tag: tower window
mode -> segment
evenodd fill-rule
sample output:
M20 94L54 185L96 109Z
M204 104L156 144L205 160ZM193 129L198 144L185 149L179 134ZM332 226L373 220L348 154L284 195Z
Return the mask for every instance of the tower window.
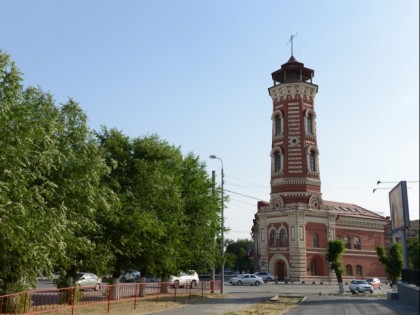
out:
M283 129L283 121L282 123L283 117L279 115L280 116L276 116L275 121L275 135L279 135L283 132L282 127Z
M315 152L311 151L313 152L310 152L309 159L309 168L311 172L316 172L316 159Z
M280 172L282 169L282 156L280 152L276 152L275 156L274 157L274 171L276 172Z
M307 133L309 134L313 134L313 125L312 116L310 115L311 116L307 116Z

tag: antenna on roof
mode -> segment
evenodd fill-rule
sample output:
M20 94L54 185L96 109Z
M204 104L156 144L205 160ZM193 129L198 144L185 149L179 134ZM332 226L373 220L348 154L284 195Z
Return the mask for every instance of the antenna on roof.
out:
M295 35L291 35L289 41L287 42L287 46L290 42L291 44L291 56L293 56L293 42L294 36L295 38L298 34L297 32Z

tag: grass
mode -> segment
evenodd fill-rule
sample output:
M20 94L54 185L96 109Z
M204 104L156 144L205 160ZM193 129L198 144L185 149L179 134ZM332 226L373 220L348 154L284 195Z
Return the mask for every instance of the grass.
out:
M161 311L182 307L188 304L191 304L198 300L202 301L203 299L201 296L191 296L189 299L188 296L177 296L176 301L173 300L173 297L163 297L158 300L154 299L137 301L136 309L134 309L134 300L129 300L111 303L109 314L108 311L108 303L82 306L75 308L74 313L76 315L93 315L98 314L121 315L127 315L150 314ZM63 310L57 310L53 312L56 315L68 315L72 314L71 308ZM210 299L218 296L219 295L208 296L204 296L204 299ZM53 314L51 313L45 313L48 314Z

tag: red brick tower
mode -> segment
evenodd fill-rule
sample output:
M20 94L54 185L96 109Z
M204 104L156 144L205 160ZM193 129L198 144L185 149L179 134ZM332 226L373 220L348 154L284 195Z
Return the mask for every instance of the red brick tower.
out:
M322 202L321 195L321 185L318 158L318 150L316 132L314 101L318 86L311 83L314 75L314 70L305 67L292 56L280 69L272 73L274 84L268 90L273 102L273 110L272 119L273 125L271 158L272 156L271 173L271 206L275 209L282 209L287 204L303 203L317 209Z

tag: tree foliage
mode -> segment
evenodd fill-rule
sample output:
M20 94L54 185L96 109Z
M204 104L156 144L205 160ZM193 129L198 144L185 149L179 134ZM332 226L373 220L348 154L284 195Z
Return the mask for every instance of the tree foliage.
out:
M250 250L253 246L253 241L246 239L239 239L236 241L227 240L228 245L226 250L226 254L231 258L227 261L226 266L231 268L240 272L244 271L252 273L254 272L254 265L253 261L249 258L248 254Z
M419 234L417 230L417 235L415 238L411 238L407 240L407 245L409 262L410 268L415 269L420 269L420 232Z
M3 284L3 293L13 293L35 285L37 275L50 274L58 267L69 278L79 271L90 271L103 275L112 271L117 275L123 269L136 266L145 274L149 273L166 277L181 270L193 269L203 271L220 259L220 251L215 250L220 231L220 188L213 191L213 184L206 173L206 166L192 152L183 157L180 149L153 135L131 139L118 130L103 127L101 131L93 133L88 127L86 115L72 98L57 107L51 94L34 87L23 88L21 74L8 55L0 51L0 279Z
M388 254L383 246L376 246L376 250L379 260L383 265L386 272L393 286L396 284L399 277L400 277L403 265L402 251L400 243L394 243L390 246Z
M96 229L95 218L95 208L101 203L99 181L107 169L100 156L86 125L86 116L72 99L58 108L51 95L35 87L22 88L20 74L8 55L0 52L0 238L0 277L4 282L3 293L14 292L35 284L36 277L44 273L50 273L58 263L68 267L75 266L95 253L95 245L89 237Z

